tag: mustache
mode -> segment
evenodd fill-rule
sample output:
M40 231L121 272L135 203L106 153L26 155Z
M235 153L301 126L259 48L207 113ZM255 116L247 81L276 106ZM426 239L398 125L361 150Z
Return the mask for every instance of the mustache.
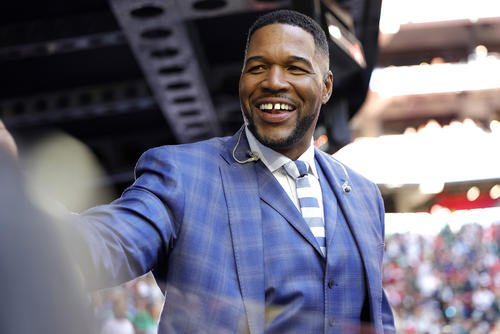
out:
M258 103L263 100L270 99L276 99L285 100L289 102L290 104L295 105L295 106L301 104L293 98L285 94L262 94L255 98L252 102L254 104Z

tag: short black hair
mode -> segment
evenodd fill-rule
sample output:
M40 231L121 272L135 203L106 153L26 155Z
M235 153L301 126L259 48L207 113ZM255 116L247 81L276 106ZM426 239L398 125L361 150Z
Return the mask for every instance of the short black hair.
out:
M261 16L253 23L248 32L245 50L246 55L250 42L252 36L255 31L265 26L277 23L290 25L299 27L312 35L317 49L328 59L329 55L329 51L328 42L324 31L317 22L308 16L294 10L282 9L283 10L278 10L267 13Z

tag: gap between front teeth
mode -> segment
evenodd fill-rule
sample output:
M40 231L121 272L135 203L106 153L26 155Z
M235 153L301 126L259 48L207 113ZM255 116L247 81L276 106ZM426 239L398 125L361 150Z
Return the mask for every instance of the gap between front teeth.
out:
M291 110L292 108L292 107L286 104L274 103L276 104L269 103L265 103L267 104L261 104L259 108L263 110L273 110L271 109L280 110Z

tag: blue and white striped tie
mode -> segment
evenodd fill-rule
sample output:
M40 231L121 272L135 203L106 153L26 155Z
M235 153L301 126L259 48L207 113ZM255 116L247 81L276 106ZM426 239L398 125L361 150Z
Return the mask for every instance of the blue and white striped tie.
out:
M309 226L320 247L320 248L324 256L326 254L325 239L325 227L323 215L319 204L319 200L311 186L311 182L309 178L314 176L308 174L309 165L305 161L296 160L283 165L288 174L295 180L298 199L302 215Z

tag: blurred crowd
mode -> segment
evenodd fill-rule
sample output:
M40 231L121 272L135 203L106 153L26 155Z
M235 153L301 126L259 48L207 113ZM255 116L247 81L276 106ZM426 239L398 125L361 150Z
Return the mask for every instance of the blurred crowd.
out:
M431 236L409 233L388 235L386 239L386 253L384 267L384 285L397 320L398 333L409 334L431 334L444 333L463 334L468 333L475 334L500 333L500 222L487 227L471 224L462 226L458 232L454 232L447 226L436 236ZM94 308L102 334L114 333L127 334L156 334L158 318L163 304L164 298L152 275L148 274L138 279L118 287L98 292L93 295Z
M158 323L164 301L164 295L158 286L152 274L148 274L120 286L108 289L102 290L92 294L92 301L97 322L98 328L100 328L99 334L157 334Z
M384 268L384 285L397 319L397 327L400 333L443 333L470 334L500 333L500 262L499 258L500 232L500 222L487 227L476 224L463 225L455 234L447 225L437 236L426 236L410 233L389 235L386 239L386 252Z

